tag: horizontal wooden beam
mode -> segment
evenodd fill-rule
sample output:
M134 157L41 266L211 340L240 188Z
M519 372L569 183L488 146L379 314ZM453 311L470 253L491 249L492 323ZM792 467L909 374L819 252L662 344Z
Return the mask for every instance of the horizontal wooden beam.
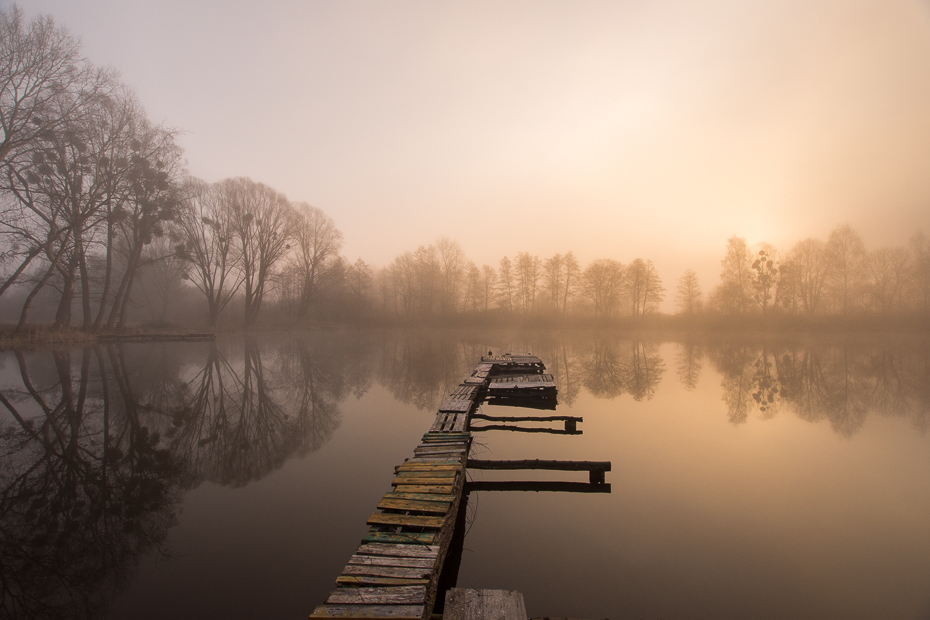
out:
M470 417L490 421L512 422L527 421L568 421L583 422L583 418L574 416L493 416L475 413Z
M538 492L542 491L555 492L590 493L611 493L611 485L606 483L560 482L519 481L479 481L465 483L464 492L469 493L477 491L515 491Z
M611 471L611 461L577 461L532 459L520 460L485 460L469 459L466 464L468 469L501 470L548 470L571 471Z

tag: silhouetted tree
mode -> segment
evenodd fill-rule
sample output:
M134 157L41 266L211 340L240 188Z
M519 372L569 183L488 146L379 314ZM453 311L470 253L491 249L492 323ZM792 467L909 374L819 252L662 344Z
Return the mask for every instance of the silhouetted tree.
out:
M702 301L702 296L700 286L697 275L694 270L686 270L678 282L676 290L676 302L680 311L688 315L692 315L701 309Z
M244 283L244 319L246 327L254 325L259 315L265 294L271 280L276 274L279 264L290 249L292 225L294 221L293 210L285 197L271 188L247 178L239 177L219 182L221 198L231 215L231 226L234 236Z
M860 236L847 223L833 230L829 237L826 248L829 263L830 285L834 303L844 315L858 308L865 274L866 252L864 244Z

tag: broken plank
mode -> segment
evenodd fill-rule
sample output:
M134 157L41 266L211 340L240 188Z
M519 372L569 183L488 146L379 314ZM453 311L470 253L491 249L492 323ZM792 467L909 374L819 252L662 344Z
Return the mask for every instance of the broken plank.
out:
M451 508L451 502L439 502L395 499L382 499L376 507L382 510L391 510L414 511L444 514Z
M368 518L367 523L371 525L392 525L412 527L420 527L441 528L445 521L445 517L425 516L384 513L374 513Z
M309 618L356 618L402 620L421 620L425 611L424 605L326 605L318 607L310 614Z
M357 554L361 554L375 556L390 556L420 558L435 558L439 555L440 549L438 545L420 545L398 544L371 543L364 544L358 548Z
M363 543L382 543L403 544L416 545L423 544L430 545L435 542L437 536L437 532L413 533L399 533L385 532L370 530L362 540Z
M391 578L418 579L428 579L431 575L432 567L399 567L367 564L359 565L348 564L343 570L343 575L348 576L361 576Z
M407 586L405 587L341 588L333 591L327 599L327 603L370 604L425 604L427 595L426 586Z

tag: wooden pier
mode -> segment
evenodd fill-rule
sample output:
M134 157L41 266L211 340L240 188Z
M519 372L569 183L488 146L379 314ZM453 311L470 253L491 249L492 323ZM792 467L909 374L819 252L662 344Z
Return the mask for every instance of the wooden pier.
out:
M437 598L440 575L452 541L466 488L466 468L523 469L563 469L589 471L591 483L557 483L551 488L514 488L509 490L588 490L570 486L596 487L595 492L609 492L609 485L604 484L604 471L609 471L610 463L570 461L468 461L472 439L469 422L477 407L490 392L489 387L496 382L509 395L550 397L555 391L555 385L540 359L532 355L506 355L484 357L471 373L441 404L433 424L414 449L412 456L396 467L391 490L386 493L367 522L370 529L336 581L336 586L325 602L311 613L310 618L360 618L402 620L427 620L433 612ZM560 421L572 426L571 434L578 434L574 427L579 418L559 416ZM511 431L520 427L502 427Z

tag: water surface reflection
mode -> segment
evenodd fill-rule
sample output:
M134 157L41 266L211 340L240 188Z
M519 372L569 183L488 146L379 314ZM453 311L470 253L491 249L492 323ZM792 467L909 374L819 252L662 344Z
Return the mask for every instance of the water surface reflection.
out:
M930 349L923 340L852 339L808 342L741 339L668 341L593 334L475 334L436 331L229 338L215 343L99 346L0 352L0 531L0 572L4 618L100 617L118 592L138 585L136 573L140 558L184 554L169 543L169 533L179 522L187 493L207 482L234 490L259 483L291 462L304 460L344 431L349 444L371 431L371 421L340 428L347 416L366 416L362 402L395 416L408 412L421 416L408 423L415 428L425 426L440 401L486 351L528 351L540 356L556 378L560 413L588 402L613 401L609 414L619 419L660 398L664 390L697 396L712 382L722 407L702 409L701 415L720 416L735 430L790 415L811 423L827 422L835 435L848 440L862 432L870 416L905 419L918 434L926 433L930 408ZM319 601L296 584L289 595L301 615ZM341 494L352 493L359 470L350 475L328 470ZM555 444L523 443L508 436L510 450L562 449ZM377 477L388 472L365 470L372 457L355 453L362 475ZM354 509L338 518L363 524L365 515ZM407 453L403 437L385 437L381 443L400 442L398 453ZM566 458L562 453L527 453L525 457ZM489 441L490 449L505 450L501 439ZM395 418L378 422L400 427ZM325 560L340 565L345 556Z

